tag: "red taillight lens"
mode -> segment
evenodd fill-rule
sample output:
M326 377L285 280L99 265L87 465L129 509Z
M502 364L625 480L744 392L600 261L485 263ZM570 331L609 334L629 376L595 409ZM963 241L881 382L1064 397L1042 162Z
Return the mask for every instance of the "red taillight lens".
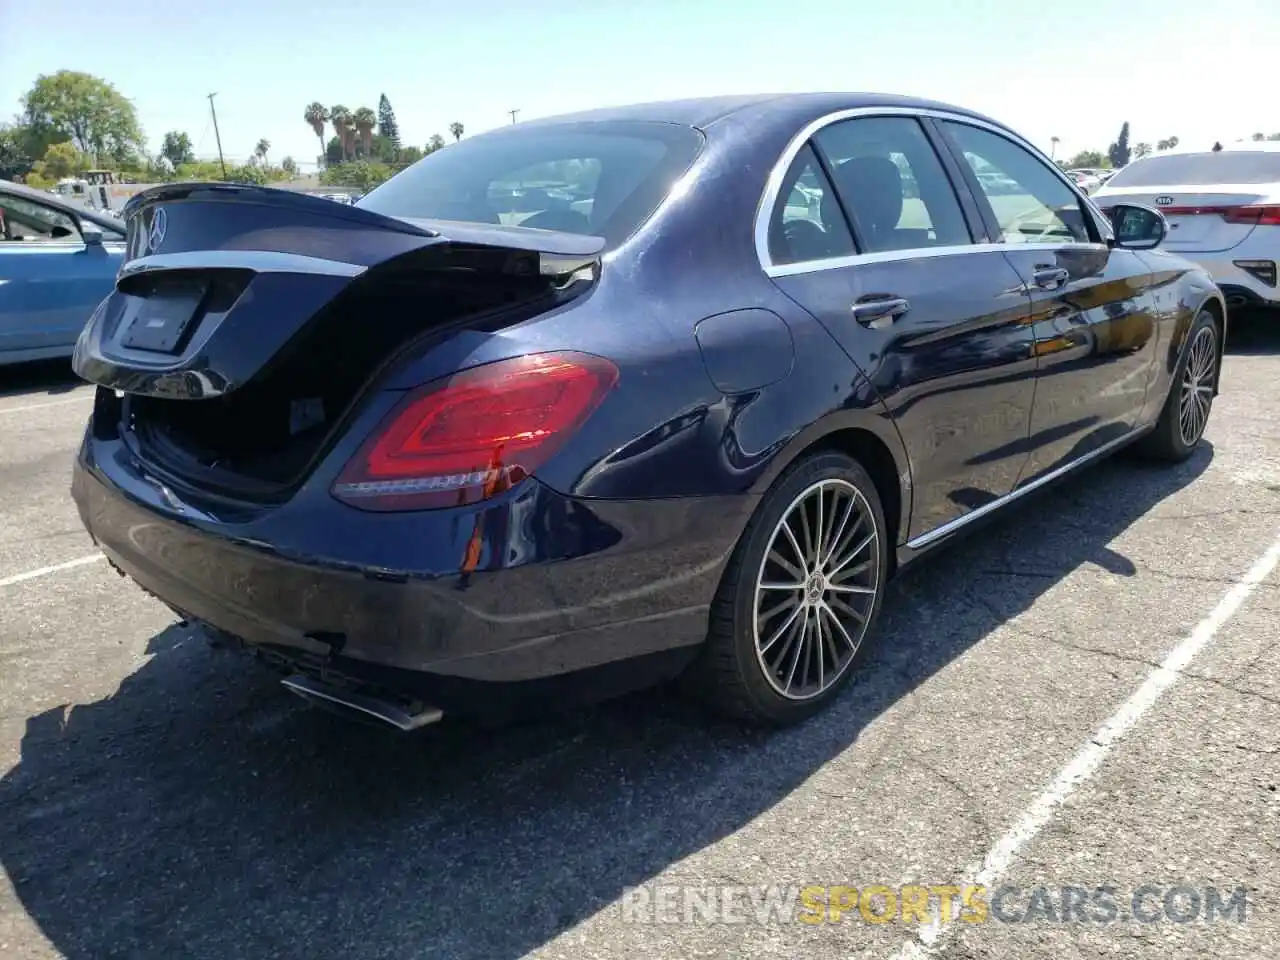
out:
M1223 212L1223 217L1227 222L1243 224L1264 225L1280 225L1280 206L1268 205L1241 206L1226 208Z
M347 465L332 487L333 495L350 505L371 510L403 510L462 505L482 500L508 489L543 465L585 421L619 379L617 367L602 358L578 353L554 353L523 356L468 369L409 394L391 413Z

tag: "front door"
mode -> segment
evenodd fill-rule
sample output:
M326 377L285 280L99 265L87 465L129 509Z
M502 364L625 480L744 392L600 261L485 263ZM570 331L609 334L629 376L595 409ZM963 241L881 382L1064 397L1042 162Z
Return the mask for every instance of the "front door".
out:
M971 198L959 194L930 137L915 116L861 116L832 124L818 132L793 163L779 196L770 231L771 275L785 292L817 317L874 385L893 416L909 455L913 492L912 524L906 538L914 539L1012 491L1026 461L1036 366L1027 295L1014 268L998 247L974 245L983 236Z
M1023 146L992 130L960 121L941 120L936 123L958 158L988 224L1031 296L1039 371L1030 438L1031 455L1024 478L1028 480L1078 459L1130 433L1144 404L1157 341L1151 273L1136 253L1108 246L1087 204L1061 175Z

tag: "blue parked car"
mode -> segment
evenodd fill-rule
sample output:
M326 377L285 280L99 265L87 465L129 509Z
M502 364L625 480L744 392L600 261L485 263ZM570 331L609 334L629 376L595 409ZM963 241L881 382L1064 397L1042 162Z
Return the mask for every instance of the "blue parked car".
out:
M0 364L70 356L80 332L98 304L110 293L125 250L125 227L122 220L67 203L45 192L0 180Z

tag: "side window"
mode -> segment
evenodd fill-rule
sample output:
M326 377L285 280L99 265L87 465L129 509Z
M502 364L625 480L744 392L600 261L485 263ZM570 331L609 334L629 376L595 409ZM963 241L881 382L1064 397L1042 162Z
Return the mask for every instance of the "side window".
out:
M1002 232L1005 243L1092 241L1079 198L1056 174L1030 152L1003 136L963 123L944 121L942 126L972 170Z
M855 252L852 238L836 197L811 147L807 144L795 158L785 178L770 222L769 241L771 260L776 264L806 262L851 255Z
M76 242L82 238L73 218L64 213L20 197L0 195L0 238L4 241L33 242L49 241Z
M906 117L869 117L849 120L830 125L816 134L815 141L828 161L840 196L851 216L863 253L967 244L973 242L958 200L941 162L916 118Z

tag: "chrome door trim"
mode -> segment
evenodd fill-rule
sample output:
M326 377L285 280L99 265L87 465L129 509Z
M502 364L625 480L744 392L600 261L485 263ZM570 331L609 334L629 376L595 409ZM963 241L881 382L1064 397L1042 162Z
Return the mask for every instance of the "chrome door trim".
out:
M814 135L831 124L859 117L890 116L938 119L968 124L1002 136L1021 146L1043 161L1079 200L1089 199L1065 173L1039 149L1014 132L997 124L964 114L935 108L913 107L872 106L845 109L826 114L803 127L788 143L770 173L756 213L754 225L754 242L759 263L766 274L772 277L834 269L866 263L950 255L987 249L1058 249L1065 245L1098 248L1106 244L1071 242L1064 244L974 244L943 247L927 247L862 254L790 264L774 264L769 252L768 241L769 223L786 175L799 152Z
M1119 447L1136 439L1141 431L1131 430L1125 434L1078 458L986 504L941 525L907 542L906 546L911 549L923 548L954 533L970 522L990 514L1082 466L1107 454Z

